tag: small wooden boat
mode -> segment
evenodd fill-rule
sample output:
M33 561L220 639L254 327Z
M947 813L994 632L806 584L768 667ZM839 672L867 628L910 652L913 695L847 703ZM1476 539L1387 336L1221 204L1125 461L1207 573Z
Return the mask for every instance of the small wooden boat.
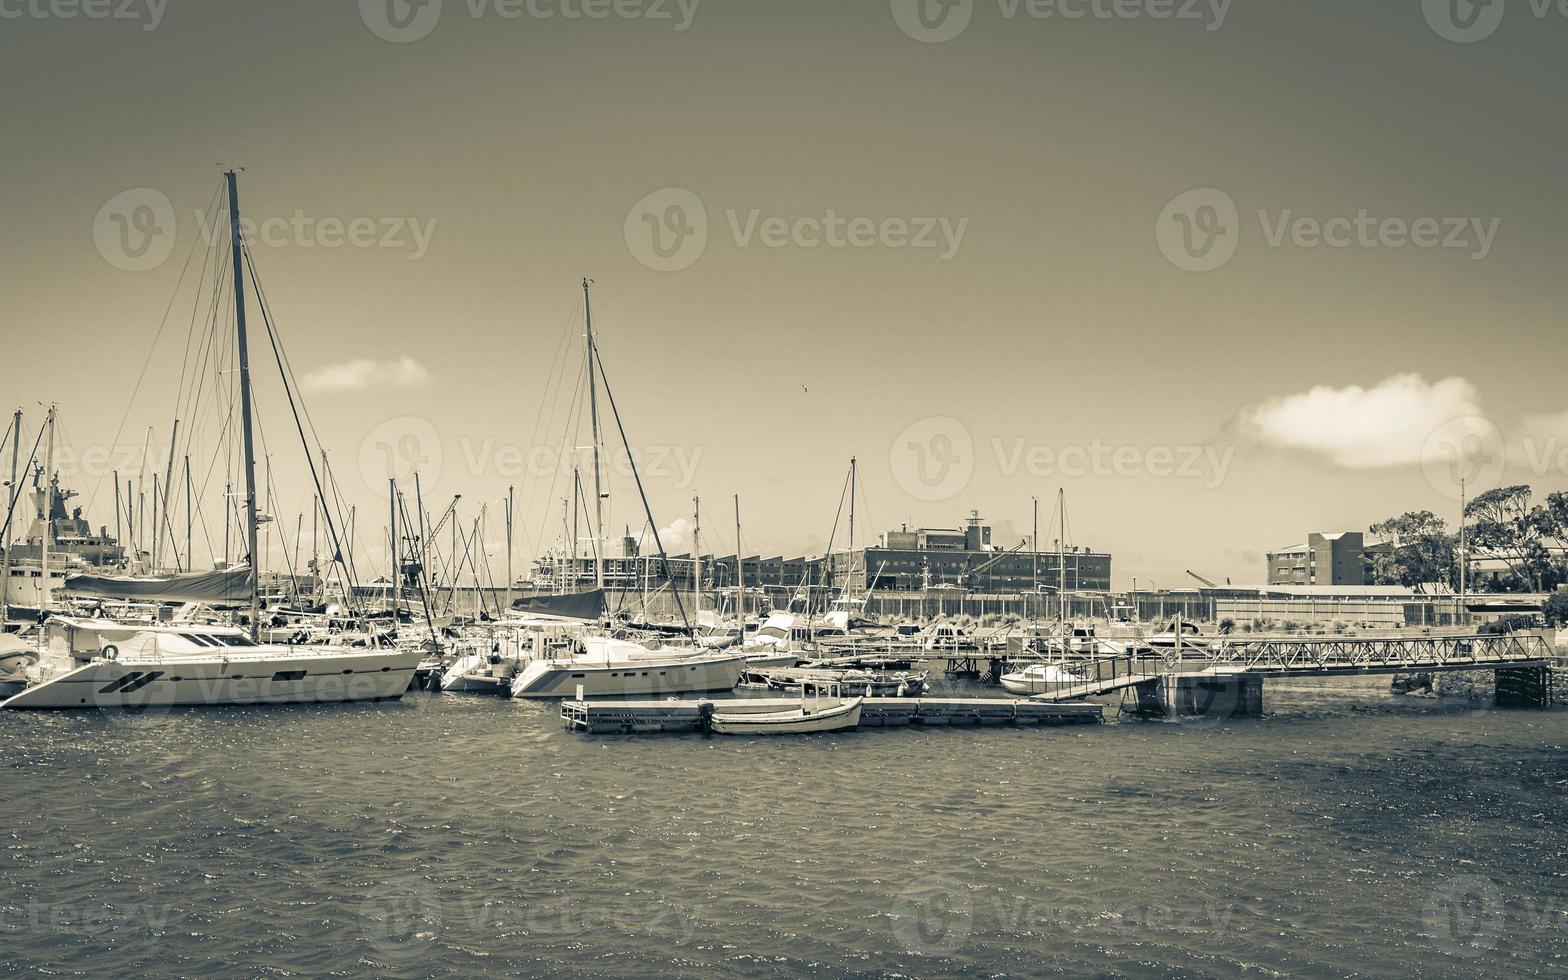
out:
M858 726L864 701L863 697L843 698L843 688L836 683L822 684L807 682L803 687L800 707L792 710L763 712L740 710L714 711L710 719L712 731L727 735L768 735L817 733L853 729Z

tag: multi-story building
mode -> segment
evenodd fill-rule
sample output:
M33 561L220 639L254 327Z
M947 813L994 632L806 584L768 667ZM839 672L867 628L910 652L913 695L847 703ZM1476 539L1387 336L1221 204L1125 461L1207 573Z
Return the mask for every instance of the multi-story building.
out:
M1110 591L1112 556L1076 546L1052 550L1033 550L1026 541L1009 548L992 542L992 529L973 514L962 528L902 528L882 534L876 544L817 557L703 556L700 568L705 586L728 589L738 584L741 563L747 588L792 589L809 586L852 591L911 591L932 588L957 588L975 592L1014 593L1033 591ZM669 555L667 576L657 555L638 554L635 541L626 538L620 555L605 558L605 582L611 589L628 591L658 587L667 581L675 588L691 588L694 566L691 554ZM551 553L536 562L535 586L572 589L591 587L596 580L595 559L590 555L565 556Z
M978 592L1013 593L1064 588L1068 591L1110 591L1111 555L1076 546L1046 551L1036 550L1026 540L1009 547L992 542L992 529L973 513L962 528L902 528L884 533L876 546L831 554L828 564L834 583L848 582L852 590L910 591L936 587L955 587Z
M1367 585L1373 581L1372 559L1374 555L1388 546L1380 544L1366 545L1362 532L1343 531L1330 533L1314 532L1309 534L1306 543L1269 552L1267 556L1268 585Z

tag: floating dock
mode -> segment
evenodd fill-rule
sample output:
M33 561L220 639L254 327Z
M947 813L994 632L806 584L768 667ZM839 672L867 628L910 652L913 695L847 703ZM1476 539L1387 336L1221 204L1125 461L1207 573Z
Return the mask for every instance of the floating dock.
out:
M1094 703L1054 703L996 698L914 698L876 697L864 699L859 729L915 725L930 726L969 726L984 725L1051 726L1100 723L1104 706ZM560 708L564 728L584 734L635 734L703 731L713 705L728 713L743 711L786 711L800 707L800 698L738 698L717 700L566 700Z

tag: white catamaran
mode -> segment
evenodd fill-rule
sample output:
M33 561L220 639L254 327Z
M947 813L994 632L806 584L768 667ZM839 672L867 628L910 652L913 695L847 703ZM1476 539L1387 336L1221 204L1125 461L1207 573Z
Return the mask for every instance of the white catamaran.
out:
M255 570L258 553L257 485L254 461L251 384L246 329L244 278L247 252L241 231L235 171L226 171L231 238L234 304L245 483L245 513L250 561L249 568L95 583L98 588L121 589L141 600L188 601L190 589L208 587L195 579L244 577L249 599L249 630L209 625L140 623L52 616L39 662L23 668L33 684L0 704L9 708L142 708L182 705L371 701L398 698L407 690L423 653L420 648L299 646L258 643L261 618L260 577Z

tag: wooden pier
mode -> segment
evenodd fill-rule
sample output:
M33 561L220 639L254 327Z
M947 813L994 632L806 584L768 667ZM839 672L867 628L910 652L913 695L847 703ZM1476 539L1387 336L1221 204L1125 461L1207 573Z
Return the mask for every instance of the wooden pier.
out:
M1092 724L1103 721L1103 706L1096 703L1055 703L997 698L918 698L876 697L864 699L859 729L911 726L1050 726ZM735 698L708 700L566 700L561 707L562 724L567 730L587 734L635 734L703 731L715 705L725 712L750 711L782 711L800 707L800 698Z

